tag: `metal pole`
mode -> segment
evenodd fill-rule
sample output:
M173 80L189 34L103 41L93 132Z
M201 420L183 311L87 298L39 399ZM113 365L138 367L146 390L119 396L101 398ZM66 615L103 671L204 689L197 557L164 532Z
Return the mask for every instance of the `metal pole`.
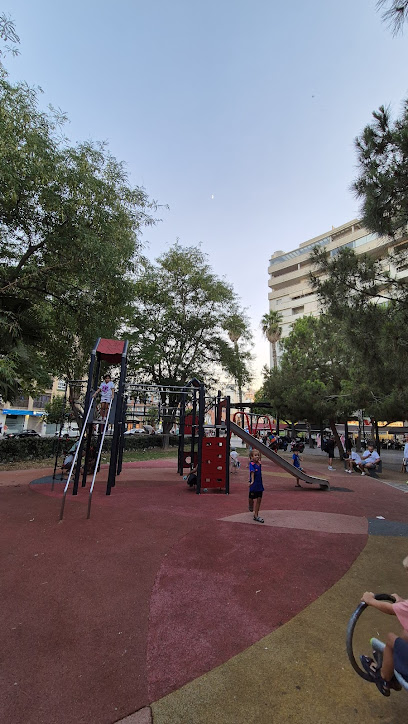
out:
M122 426L120 431L119 442L118 462L117 469L117 475L121 474L122 468L123 459L124 443L124 432L126 425L127 404L128 400L127 396L125 396L124 401L123 409Z
M55 461L52 482L51 490L53 491L55 482L56 471L58 460L61 443L62 433L65 417L67 390L68 381L65 379L65 388L63 402L63 410L61 415L60 424L60 430L58 435L57 446ZM63 478L63 470L62 468L61 477L61 481Z
M122 353L120 377L117 396L114 424L114 430L111 451L106 495L110 495L111 491L111 488L115 486L115 482L120 436L121 428L123 424L122 419L122 413L124 397L124 392L127 363L127 358L128 342L126 339L124 343L124 348Z
M226 396L226 404L225 408L226 412L226 458L225 462L226 466L226 480L225 493L229 495L230 481L230 440L231 436L230 421L230 396Z
M91 353L91 358L89 367L87 388L84 405L84 412L89 409L90 403L93 379L93 375L97 353L96 351L101 338L98 338L95 346ZM81 431L80 443L78 453L78 462L77 467L76 466L72 495L77 495L80 474L81 460L83 445L83 440L84 436ZM84 421L83 426L87 424Z
M195 468L194 461L195 446L196 430L197 404L196 387L195 389L194 387L193 394L192 420L191 434L190 453L191 460L190 469Z
M203 440L204 432L204 419L205 397L205 391L204 384L200 382L199 393L199 425L198 448L198 459L197 480L196 493L199 494L201 490L201 473L202 463L201 465L202 457Z
M184 446L185 442L184 438L185 434L185 416L186 396L185 391L182 396L181 406L180 411L179 438L178 445L178 473L183 476L184 450Z

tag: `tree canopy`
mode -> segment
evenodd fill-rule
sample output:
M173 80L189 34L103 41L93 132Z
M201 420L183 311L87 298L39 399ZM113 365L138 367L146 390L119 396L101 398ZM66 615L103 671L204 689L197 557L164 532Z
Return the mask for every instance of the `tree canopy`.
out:
M408 220L408 101L404 101L401 117L392 122L389 110L382 106L373 113L373 121L367 125L355 142L357 151L359 174L353 185L357 197L361 200L362 221L368 229L381 235L387 235L394 239L407 229Z
M0 121L1 125L0 172L0 393L6 398L19 388L27 389L54 374L72 377L82 374L94 341L99 336L112 336L118 332L127 316L133 293L133 276L140 249L139 233L145 225L153 223L151 212L156 208L142 188L130 186L125 167L115 159L104 145L91 142L70 145L61 134L65 116L51 110L46 113L40 110L38 92L24 84L11 85L4 70L0 70Z
M207 385L216 380L221 370L244 381L249 379L249 352L246 344L241 344L238 360L236 350L229 340L227 331L232 318L237 322L236 314L242 319L239 328L243 342L249 338L249 329L244 312L240 313L237 298L230 285L215 275L208 263L206 255L197 247L183 247L178 243L152 263L146 260L135 284L134 309L129 338L131 349L129 372L139 379L145 379L159 385L181 385L195 377L206 380ZM237 323L234 328L237 332Z
M319 273L312 275L312 282L328 315L338 324L347 340L349 365L347 380L343 385L353 400L355 409L363 409L376 420L393 421L405 418L408 410L408 385L406 379L406 369L408 358L408 282L399 277L399 269L406 265L406 251L392 253L384 260L363 255L356 255L351 249L342 249L335 258L330 258L327 253L316 249L313 256Z
M347 342L337 324L325 313L318 317L307 316L297 319L288 337L282 339L283 352L280 368L265 372L263 388L257 399L267 400L274 406L279 417L294 422L301 420L317 423L321 420L328 420L334 432L336 419L349 416L353 410L353 399L344 387L344 382L348 376L348 351Z

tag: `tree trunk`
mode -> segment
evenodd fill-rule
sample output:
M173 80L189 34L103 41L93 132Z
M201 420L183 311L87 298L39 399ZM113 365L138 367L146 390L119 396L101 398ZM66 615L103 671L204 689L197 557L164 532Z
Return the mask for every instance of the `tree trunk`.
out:
M380 443L378 427L378 423L375 419L374 422L374 431L375 433L374 438L377 452L380 456L380 451L381 447Z
M84 411L80 404L78 399L79 395L78 393L78 389L73 386L70 386L69 391L69 400L71 407L72 413L80 431L82 430L83 423L84 417Z
M359 425L356 443L356 452L360 453L362 448L361 443L361 428L359 423Z
M308 438L309 440L308 444L309 448L313 448L313 442L311 434L311 427L310 423L307 423Z
M344 449L337 431L335 420L336 419L332 418L330 419L329 420L329 424L333 434L335 440L335 444L338 448L340 457L340 459L343 459L344 455Z
M276 346L276 342L272 342L272 352L273 364L273 368L276 369L278 365L277 364L277 355Z

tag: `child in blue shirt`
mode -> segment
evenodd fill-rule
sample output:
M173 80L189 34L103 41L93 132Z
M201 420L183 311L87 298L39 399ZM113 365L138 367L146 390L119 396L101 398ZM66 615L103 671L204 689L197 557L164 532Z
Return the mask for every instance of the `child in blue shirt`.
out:
M249 468L250 477L249 484L249 511L254 513L253 520L264 524L264 519L258 515L264 489L262 481L261 464L261 454L257 449L252 449L249 454L249 461L250 459Z
M295 447L292 457L294 467L304 472L302 467L301 466L301 458L299 454L299 452Z

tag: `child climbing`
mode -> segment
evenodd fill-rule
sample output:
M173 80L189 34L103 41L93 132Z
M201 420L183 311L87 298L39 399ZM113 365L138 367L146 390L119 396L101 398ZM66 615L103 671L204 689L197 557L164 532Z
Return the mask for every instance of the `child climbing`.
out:
M110 401L113 400L115 390L114 389L114 385L111 379L111 376L107 373L105 375L101 384L95 392L92 398L93 400L99 393L101 396L101 420L105 422L109 407Z

